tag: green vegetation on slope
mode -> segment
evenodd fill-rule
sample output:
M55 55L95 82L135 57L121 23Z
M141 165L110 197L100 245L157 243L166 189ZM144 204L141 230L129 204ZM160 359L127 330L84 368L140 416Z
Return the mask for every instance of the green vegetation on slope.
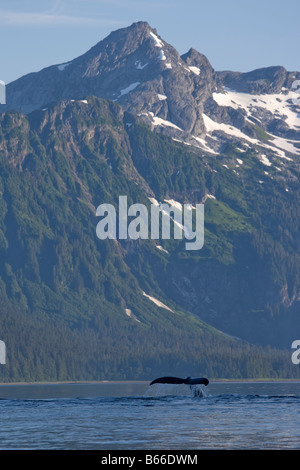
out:
M27 117L14 113L0 115L0 337L7 345L7 365L1 368L2 380L60 380L137 379L165 373L197 375L201 373L215 377L287 377L298 376L287 351L251 345L220 333L218 329L251 340L255 337L255 327L260 328L259 343L267 330L271 330L266 342L283 345L273 333L283 317L279 298L268 300L265 295L266 286L276 290L287 286L287 295L292 296L299 287L299 240L294 222L298 208L286 204L289 196L274 184L272 191L258 192L250 178L247 184L223 169L221 162L215 162L215 174L205 159L166 138L155 135L142 125L124 126L122 110L117 104L89 97L89 104L62 102L43 112L38 110ZM119 195L128 195L128 202L150 203L146 196L153 195L159 200L171 198L194 203L204 200L207 193L215 194L216 199L205 199L205 246L199 253L182 250L182 241L169 241L164 244L169 254L159 251L151 240L121 243L111 240L101 241L96 238L96 207L103 202L117 205ZM262 272L265 278L255 297L250 290L257 287L256 279L257 259L264 268ZM211 291L216 294L215 314L210 312L212 306L200 296ZM165 303L172 311L160 308L143 295L143 291ZM129 309L136 318L127 317L125 309ZM245 158L251 162L254 157L249 153ZM245 276L245 262L250 266ZM295 192L295 201L300 193Z

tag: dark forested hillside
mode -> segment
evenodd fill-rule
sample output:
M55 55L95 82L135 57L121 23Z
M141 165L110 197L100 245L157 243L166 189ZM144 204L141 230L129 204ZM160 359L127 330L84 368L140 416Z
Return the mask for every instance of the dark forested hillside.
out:
M214 377L296 377L299 371L291 362L290 347L299 326L299 188L296 179L289 184L289 192L285 191L285 181L270 178L263 186L256 181L260 163L250 149L243 154L244 167L241 179L223 167L222 156L213 160L204 152L195 151L166 137L157 135L129 115L116 103L93 97L80 101L62 101L28 115L12 112L0 114L0 337L7 346L7 364L2 366L0 380L59 380L144 379L163 373L198 375L203 374ZM96 235L96 207L102 203L111 203L117 207L119 195L127 195L129 204L137 202L150 206L149 197L160 201L173 199L182 203L205 203L205 242L202 251L186 252L182 241L126 240L99 240ZM238 152L233 144L224 150L224 155L234 163ZM160 306L152 300L158 300L165 305Z

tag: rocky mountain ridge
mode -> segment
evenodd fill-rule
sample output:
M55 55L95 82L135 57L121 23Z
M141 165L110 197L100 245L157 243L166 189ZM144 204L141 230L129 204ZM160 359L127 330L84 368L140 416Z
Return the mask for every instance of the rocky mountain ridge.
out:
M7 85L7 104L0 110L15 110L26 113L45 108L50 103L61 99L76 100L92 95L116 101L136 119L142 120L156 132L162 133L208 153L214 154L222 152L224 142L235 141L258 148L260 154L270 153L279 156L300 155L299 132L300 128L299 107L294 102L297 96L291 84L300 77L300 72L289 72L279 66L255 70L249 73L227 72L216 72L206 57L192 48L181 57L174 47L165 42L147 22L137 22L128 27L113 32L81 56L67 63L47 67L39 72L27 75Z

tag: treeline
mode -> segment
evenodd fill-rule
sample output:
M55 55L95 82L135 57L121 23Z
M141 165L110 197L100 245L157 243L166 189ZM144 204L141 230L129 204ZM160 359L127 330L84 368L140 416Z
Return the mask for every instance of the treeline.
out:
M1 310L2 340L6 342L7 364L0 366L0 382L7 382L113 380L147 380L160 375L205 376L213 378L239 379L246 378L270 378L275 379L300 378L300 368L291 362L291 351L285 351L274 348L264 348L224 338L218 338L212 333L195 328L194 332L175 327L164 329L155 319L149 327L141 326L126 318L121 322L113 317L104 319L100 317L81 325L81 329L71 328L61 321L54 321L44 316L13 311L9 308L3 314L3 306Z
M294 200L283 188L283 183L265 184L264 191L254 183L256 172L240 179L231 172L222 170L222 159L214 159L215 171L199 155L154 134L144 127L134 125L125 130L121 117L100 100L95 99L95 107L85 107L80 116L73 111L62 116L53 109L53 117L38 112L21 119L17 113L0 117L0 299L0 337L7 345L7 364L0 367L2 381L149 379L158 375L204 375L217 378L299 378L299 369L291 362L290 351L259 347L228 338L185 313L171 313L156 306L142 295L142 289L159 298L176 309L183 297L175 301L174 290L178 290L170 274L175 272L184 277L202 270L202 260L209 264L211 285L205 285L209 269L194 280L196 294L202 281L204 290L218 282L217 288L223 283L228 297L218 295L218 311L230 333L234 327L246 336L250 325L257 339L260 325L265 326L261 336L268 334L267 341L273 336L274 318L286 320L281 291L286 289L287 309L299 290L299 191L294 190ZM207 203L205 248L198 254L179 251L177 243L168 243L169 256L165 256L150 243L114 243L111 239L100 243L95 234L96 222L95 207L102 202L117 202L119 194L127 194L130 202L146 202L145 189L154 191L157 198L179 196L189 202L199 202L207 191L218 198ZM245 276L245 265L253 266L257 258L260 264L259 314L245 316L250 310L256 313L258 291L251 291L257 279L256 265L246 279L244 292L238 297L238 291L232 288L234 279L232 267L236 268L236 277ZM252 172L254 157L245 152L243 159ZM294 324L289 325L289 332L296 332L299 320L295 309ZM139 321L126 317L125 308L131 309ZM269 296L269 286L278 289L275 296ZM198 298L199 304L207 308L203 298ZM189 284L183 294L190 295Z

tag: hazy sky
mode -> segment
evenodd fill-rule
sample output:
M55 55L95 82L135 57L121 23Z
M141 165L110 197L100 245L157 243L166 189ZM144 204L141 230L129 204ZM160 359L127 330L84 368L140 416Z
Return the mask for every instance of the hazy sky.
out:
M0 79L7 83L27 73L39 70L46 66L66 62L84 53L112 31L141 20L148 22L164 40L171 44L182 54L192 47L206 55L216 70L229 70L248 71L256 68L273 65L282 65L290 71L300 70L300 55L299 51L300 37L300 0L294 0L197 0L32 0L0 0L0 26L1 56Z

